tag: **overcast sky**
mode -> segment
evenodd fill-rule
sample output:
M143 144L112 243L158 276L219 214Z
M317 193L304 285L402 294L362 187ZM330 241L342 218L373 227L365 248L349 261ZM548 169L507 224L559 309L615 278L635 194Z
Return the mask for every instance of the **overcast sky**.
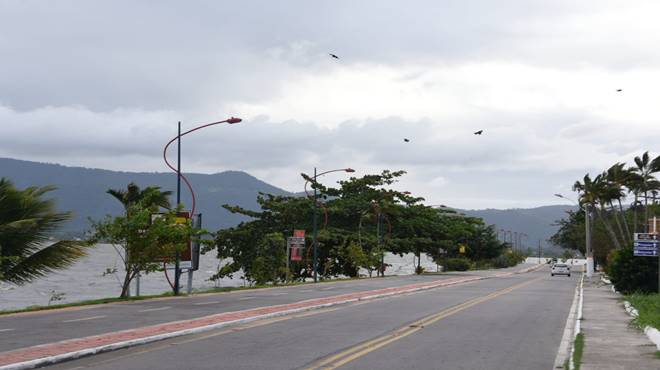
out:
M571 184L587 172L596 173L618 161L629 161L646 150L657 156L660 112L660 3L656 1L571 0L343 1L127 1L1 0L0 9L0 157L118 170L164 172L161 147L176 134L176 121L182 121L184 129L233 116L244 118L242 124L208 128L183 138L183 171L209 173L241 169L267 182L294 192L302 189L301 172L353 166L359 175L390 169L409 172L396 187L426 198L428 204L443 204L464 208L509 208L564 203L552 193L570 194ZM333 183L345 175L328 175L323 181ZM472 134L483 128L483 136Z

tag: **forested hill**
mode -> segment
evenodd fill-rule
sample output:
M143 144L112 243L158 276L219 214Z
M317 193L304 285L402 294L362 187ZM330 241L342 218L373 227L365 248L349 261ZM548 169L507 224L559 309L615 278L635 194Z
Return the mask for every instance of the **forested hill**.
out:
M124 210L118 201L106 193L107 188L125 189L128 183L134 182L141 187L156 185L165 190L176 191L176 175L172 173L148 173L122 172L57 165L10 159L0 158L0 177L7 177L18 187L55 185L58 189L48 194L55 199L59 210L73 211L75 217L63 228L67 233L84 231L89 225L88 218L99 219L107 214L118 215ZM229 171L215 174L186 174L193 185L196 193L198 210L202 213L205 227L211 230L232 226L245 219L241 216L229 213L220 206L224 204L239 205L248 208L257 209L256 197L259 191L274 194L289 194L283 190L268 184L246 173L237 171ZM182 181L182 202L189 203L188 191Z
M66 225L65 231L79 233L89 227L88 218L98 219L107 214L119 215L123 210L119 202L105 192L110 188L118 189L125 188L129 182L134 182L142 187L154 185L161 186L163 190L176 191L176 176L172 173L146 173L124 172L66 166L0 158L0 177L10 178L20 189L29 186L55 185L59 188L49 195L56 199L58 209L74 211L74 219ZM238 205L251 209L257 209L256 197L259 192L275 194L292 194L258 179L244 172L230 171L214 174L187 174L196 191L199 211L203 213L205 227L211 230L233 226L245 218L232 214L221 208L222 204ZM530 237L524 241L526 246L536 247L540 239L545 247L545 241L556 231L555 221L565 216L565 211L573 207L567 206L546 206L530 209L507 209L459 210L468 215L483 218L487 224L495 224L496 228L527 233ZM182 184L183 202L189 203L187 188Z
M546 250L560 253L560 249L549 244L547 241L557 230L556 221L566 217L566 210L574 210L575 206L565 205L555 205L524 209L508 209L504 210L494 209L470 210L459 210L466 215L482 218L488 224L495 225L497 230L501 229L521 232L530 236L523 240L523 245L536 250L540 240L542 247Z

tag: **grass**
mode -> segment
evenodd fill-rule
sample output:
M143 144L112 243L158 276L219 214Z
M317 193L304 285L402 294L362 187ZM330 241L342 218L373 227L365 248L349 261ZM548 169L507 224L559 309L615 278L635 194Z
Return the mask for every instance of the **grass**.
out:
M657 293L653 294L636 294L627 295L626 298L638 311L640 315L632 321L637 327L643 328L646 326L650 326L660 330L660 294Z
M581 366L581 360L584 348L584 333L580 333L576 336L574 344L573 361L576 370L580 370Z
M655 354L656 358L660 359L660 351L656 351Z
M114 303L146 300L167 297L173 297L172 291L160 294L152 295L144 295L136 297L121 298L115 297L81 301L68 303L43 306L36 305L21 309L13 310L4 310L0 311L0 316L9 314L49 310L64 308ZM200 291L194 291L191 295L209 294L216 293L223 293L235 291L259 289L280 287L313 284L313 282L290 282L290 283L274 285L257 285L241 287L224 287L212 288ZM358 280L360 278L339 278L337 279L320 280L319 283L324 283L342 281ZM179 296L188 296L183 293Z

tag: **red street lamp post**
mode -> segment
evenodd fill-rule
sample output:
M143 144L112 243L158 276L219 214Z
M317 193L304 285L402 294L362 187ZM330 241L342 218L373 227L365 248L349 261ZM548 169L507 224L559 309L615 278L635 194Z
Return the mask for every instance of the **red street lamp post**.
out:
M231 117L231 118L221 121L214 122L202 125L181 133L181 121L178 122L178 135L169 141L165 146L163 150L163 158L166 165L177 174L177 208L181 202L181 180L183 179L191 194L192 199L191 212L191 218L194 214L196 207L196 198L192 187L189 181L181 172L181 137L193 132L210 126L217 125L222 123L235 124L243 120L239 118ZM171 165L167 158L167 151L169 146L177 140L177 166L176 168ZM177 251L175 261L175 271L174 294L178 295L179 291L180 269L179 270L180 258L180 252Z

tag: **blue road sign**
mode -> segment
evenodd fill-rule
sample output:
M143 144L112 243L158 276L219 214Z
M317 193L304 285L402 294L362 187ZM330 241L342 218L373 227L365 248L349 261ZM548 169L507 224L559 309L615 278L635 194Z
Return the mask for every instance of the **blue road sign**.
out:
M656 249L642 249L634 248L634 256L644 256L657 257L658 255L658 250Z
M635 241L634 243L634 247L647 248L653 248L657 249L658 245L658 241L652 241L648 240L650 241Z

